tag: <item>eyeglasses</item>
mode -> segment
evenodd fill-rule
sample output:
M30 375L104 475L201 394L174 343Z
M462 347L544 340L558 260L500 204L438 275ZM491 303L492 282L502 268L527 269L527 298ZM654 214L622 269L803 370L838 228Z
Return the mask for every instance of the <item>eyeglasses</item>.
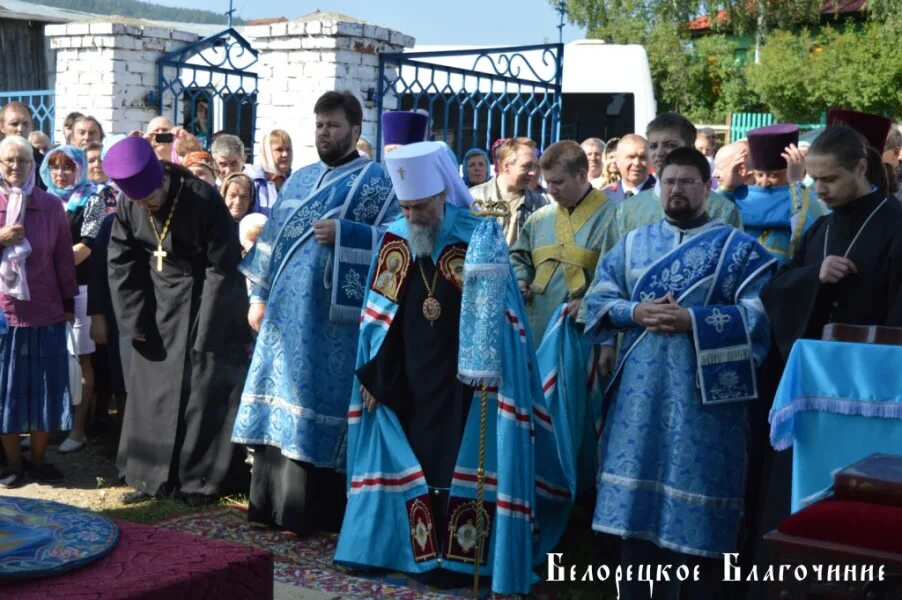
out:
M662 187L675 187L677 183L682 187L689 187L696 184L701 183L700 179L687 177L683 178L670 178L662 179L661 182Z
M31 163L33 159L25 158L15 158L13 159L0 160L0 164L1 163L9 167L22 166L26 165Z

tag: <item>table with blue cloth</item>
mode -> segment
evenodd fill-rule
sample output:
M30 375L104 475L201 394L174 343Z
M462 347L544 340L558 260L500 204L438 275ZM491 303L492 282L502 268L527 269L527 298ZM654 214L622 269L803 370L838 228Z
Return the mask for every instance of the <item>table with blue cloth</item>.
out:
M801 501L829 487L833 481L833 473L873 453L902 454L902 346L807 340L799 340L792 349L769 415L771 444L778 451L793 446L792 493L792 512L803 507Z

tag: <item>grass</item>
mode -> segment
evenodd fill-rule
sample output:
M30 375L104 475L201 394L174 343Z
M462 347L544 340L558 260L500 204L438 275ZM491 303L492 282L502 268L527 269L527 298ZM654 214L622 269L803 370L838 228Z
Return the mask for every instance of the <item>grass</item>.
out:
M226 507L238 506L247 507L248 501L246 495L235 495L220 498L216 503L207 506L197 507L192 507L179 500L172 498L156 498L131 505L97 511L110 518L146 524L151 524L182 515L220 509Z

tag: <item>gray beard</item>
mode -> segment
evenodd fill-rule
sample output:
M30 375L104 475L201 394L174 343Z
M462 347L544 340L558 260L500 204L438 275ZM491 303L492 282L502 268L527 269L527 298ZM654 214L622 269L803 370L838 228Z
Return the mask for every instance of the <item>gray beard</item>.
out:
M440 219L437 223L431 226L425 226L408 224L409 239L408 239L410 247L415 257L431 257L434 251L437 238L443 222Z

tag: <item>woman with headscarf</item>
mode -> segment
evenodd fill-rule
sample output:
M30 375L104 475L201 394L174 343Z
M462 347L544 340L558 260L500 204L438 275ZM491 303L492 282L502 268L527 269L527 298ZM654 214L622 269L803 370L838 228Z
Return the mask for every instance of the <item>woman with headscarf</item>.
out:
M292 170L293 152L291 139L288 133L281 129L274 129L264 136L261 146L262 159L260 163L245 168L245 173L254 181L255 195L255 200L252 208L253 212L258 212L268 216L278 196L278 192L290 175Z
M66 343L66 320L73 320L74 298L77 290L71 237L63 208L58 199L35 185L35 165L31 148L22 138L11 136L0 142L0 246L3 250L0 265L0 306L3 312L3 325L9 328L0 335L0 437L6 456L6 468L0 474L0 489L18 488L25 483L25 468L39 480L54 481L63 478L58 469L44 461L50 432L65 431L72 427L72 414ZM21 458L20 433L30 433L30 462Z
M97 348L90 335L90 318L87 313L87 285L90 278L90 263L88 259L106 213L105 201L97 194L95 184L88 179L87 159L83 149L68 145L49 151L40 169L40 174L50 193L60 198L64 205L73 243L72 250L76 267L76 279L78 286L78 294L75 299L75 321L74 325L83 377L82 402L76 407L72 431L67 439L59 446L58 451L62 453L77 451L83 447L85 440L85 430L94 393L94 375L91 356Z
M489 166L491 163L486 152L478 148L472 148L464 154L463 167L463 179L468 188L484 183L489 180L490 176Z

